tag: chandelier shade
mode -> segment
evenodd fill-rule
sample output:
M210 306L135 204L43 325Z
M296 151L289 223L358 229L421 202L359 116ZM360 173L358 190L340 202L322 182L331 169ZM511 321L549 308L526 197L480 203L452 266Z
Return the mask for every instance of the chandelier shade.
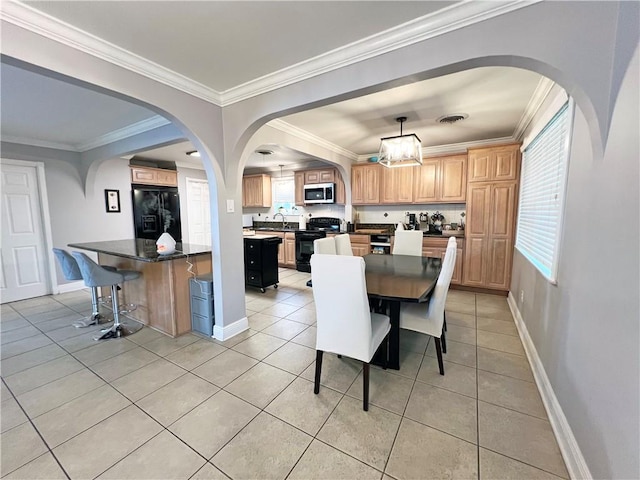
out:
M377 162L389 168L422 165L422 149L421 142L417 135L413 134L402 135L402 123L406 121L406 117L399 117L395 119L401 124L400 135L391 137L381 138L381 144Z

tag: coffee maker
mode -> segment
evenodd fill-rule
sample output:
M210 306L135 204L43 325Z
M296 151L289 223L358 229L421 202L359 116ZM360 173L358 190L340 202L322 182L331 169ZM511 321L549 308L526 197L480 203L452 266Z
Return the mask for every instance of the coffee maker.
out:
M408 229L411 230L418 230L419 228L419 224L416 218L416 214L410 213L408 213Z

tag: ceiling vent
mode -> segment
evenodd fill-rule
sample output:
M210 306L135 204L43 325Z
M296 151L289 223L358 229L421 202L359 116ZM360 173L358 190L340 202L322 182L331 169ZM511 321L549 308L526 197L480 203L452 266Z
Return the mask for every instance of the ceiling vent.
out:
M468 118L468 114L449 114L451 115L446 115L438 118L437 121L439 123L448 124L452 124L465 119Z

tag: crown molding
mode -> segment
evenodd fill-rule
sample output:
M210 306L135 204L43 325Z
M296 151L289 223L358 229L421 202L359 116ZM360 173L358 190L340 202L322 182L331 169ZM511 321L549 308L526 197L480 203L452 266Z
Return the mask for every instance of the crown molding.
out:
M506 2L486 2L464 1L347 45L224 91L219 92L189 78L55 18L23 3L16 1L4 1L0 10L1 19L55 41L91 55L220 106L225 106L379 55L532 5L542 0L514 0Z
M357 160L358 155L349 150L345 149L322 138L312 134L307 131L294 126L280 119L274 119L266 124L269 126L308 142L327 149L335 153L348 158L353 161Z
M194 96L218 105L222 105L222 98L220 93L202 84L109 42L18 1L4 1L0 10L0 19L57 42L152 79Z
M513 137L519 141L522 140L526 130L533 119L551 92L555 85L555 82L545 77L541 77L536 88L525 109L522 116L519 121L514 130Z
M92 140L76 145L77 151L86 151L139 134L144 133L150 130L166 125L171 124L171 122L165 118L159 115L154 116L149 118L116 130L110 132Z
M76 146L69 144L58 142L40 140L23 137L2 134L2 142L13 143L22 145L35 146L35 147L48 148L73 152L80 153Z
M543 0L514 0L507 2L487 2L465 1L389 29L299 63L226 90L222 93L223 102L222 107L316 76L407 46L438 36L538 3Z

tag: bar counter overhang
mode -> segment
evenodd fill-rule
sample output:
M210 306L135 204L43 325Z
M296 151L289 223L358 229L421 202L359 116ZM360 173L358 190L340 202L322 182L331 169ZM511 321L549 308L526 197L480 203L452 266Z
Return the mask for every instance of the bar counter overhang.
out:
M192 331L189 296L189 277L211 273L212 269L211 247L177 242L175 254L157 254L155 240L141 239L120 240L69 244L69 247L98 253L98 263L122 269L135 270L141 273L140 278L122 283L121 304L137 304L137 309L127 314L131 318L173 337Z

